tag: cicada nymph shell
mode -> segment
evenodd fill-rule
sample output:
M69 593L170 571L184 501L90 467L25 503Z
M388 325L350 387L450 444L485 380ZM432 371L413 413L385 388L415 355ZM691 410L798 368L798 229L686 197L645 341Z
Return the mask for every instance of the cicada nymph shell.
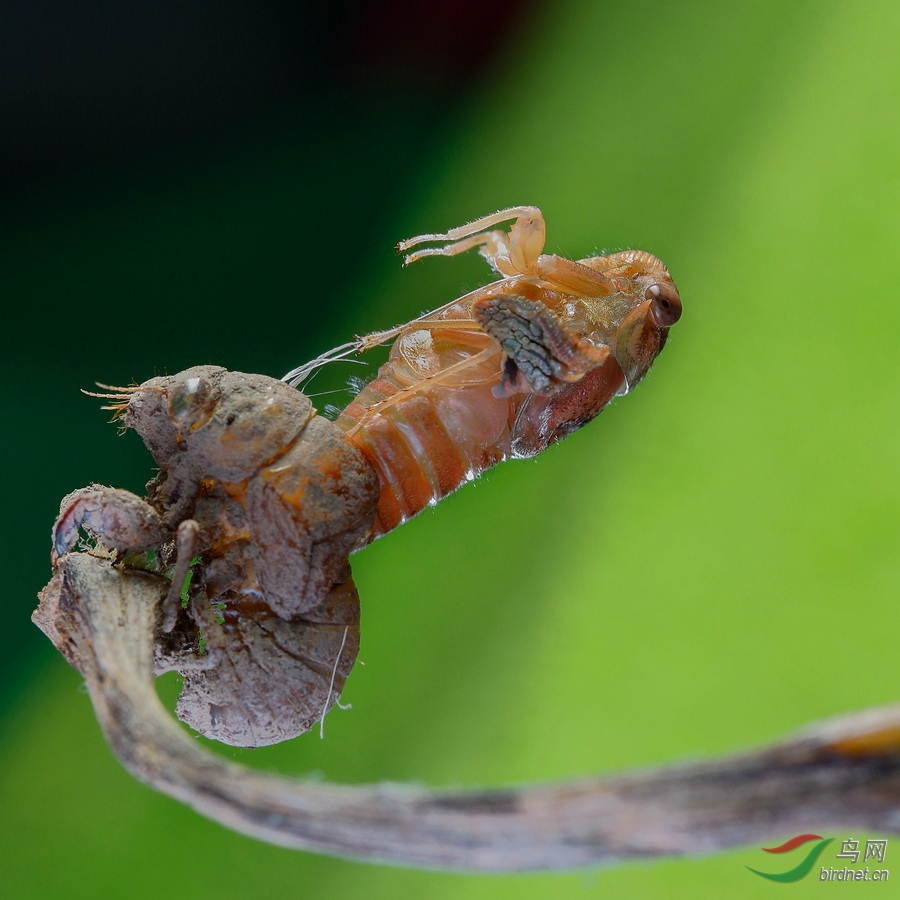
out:
M377 480L369 464L330 421L318 415L305 395L274 379L204 365L121 392L120 416L142 436L160 468L145 501L124 491L94 485L65 498L54 532L54 557L72 550L82 525L133 565L136 553L163 560L162 570L179 556L174 572L189 571L183 563L188 556L197 561L183 602L168 610L157 636L157 673L175 669L184 674L184 687L176 709L180 718L208 737L239 746L261 746L294 737L318 721L336 701L355 660L359 644L359 599L348 568L348 554L368 541L377 501Z

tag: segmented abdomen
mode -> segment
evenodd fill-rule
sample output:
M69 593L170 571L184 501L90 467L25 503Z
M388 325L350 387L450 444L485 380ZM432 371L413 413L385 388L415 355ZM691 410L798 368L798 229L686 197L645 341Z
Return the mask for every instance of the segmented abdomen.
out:
M456 334L422 331L403 336L395 342L390 359L335 421L373 466L379 476L380 494L373 540L420 512L504 458L533 456L594 418L625 385L621 370L613 357L578 381L548 397L524 393L496 398L491 389L499 384L503 359L501 348L484 334Z
M460 367L449 377L429 383L418 358L411 363L403 355L410 342L401 337L390 360L381 367L375 380L366 386L335 422L372 464L379 476L381 490L373 539L399 525L510 454L510 423L515 405L510 398L497 399L490 388L497 383L501 357L500 347L453 347L454 362L447 363L448 348L428 367L433 375L453 365Z

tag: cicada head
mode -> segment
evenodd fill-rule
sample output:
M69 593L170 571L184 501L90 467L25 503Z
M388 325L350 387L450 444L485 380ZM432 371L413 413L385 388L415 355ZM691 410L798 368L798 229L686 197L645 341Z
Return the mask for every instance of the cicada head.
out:
M314 412L311 402L302 394L287 385L264 376L233 372L214 366L197 366L174 375L150 379L135 390L125 407L124 424L138 432L161 467L165 467L175 453L189 452L191 465L199 477L210 477L225 481L240 481L252 474L265 462L279 456L301 431Z
M165 468L175 453L184 448L184 435L211 419L220 401L220 393L216 388L217 377L226 370L219 367L199 366L171 376L155 377L131 389L129 397L122 410L121 417L125 427L134 429L142 438L158 464Z
M625 378L627 390L631 390L647 373L666 341L669 329L682 315L682 305L677 288L664 264L656 257L644 251L623 251L610 256L582 261L588 265L602 271L616 288L613 294L599 303L602 331L606 333Z

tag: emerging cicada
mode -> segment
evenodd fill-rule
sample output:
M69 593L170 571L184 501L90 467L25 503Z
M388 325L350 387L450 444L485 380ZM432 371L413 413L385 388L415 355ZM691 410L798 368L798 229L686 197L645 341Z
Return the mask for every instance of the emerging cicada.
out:
M442 246L418 249L404 257L404 265L432 255L452 256L475 247L502 278L401 326L357 339L286 375L285 380L298 385L317 366L394 340L388 361L335 421L349 439L373 465L381 481L374 540L505 458L530 458L600 414L614 396L628 392L645 376L682 311L680 296L664 264L649 252L630 250L573 261L544 253L545 223L538 207L508 208L442 234L423 234L398 244L401 253L427 242L444 242ZM508 233L494 227L515 218Z
M273 379L204 365L104 394L125 425L139 432L160 467L146 501L124 490L93 485L65 497L53 533L52 561L59 574L84 528L108 564L140 569L164 595L155 646L157 673L177 668L186 678L177 714L201 733L233 745L258 746L296 736L325 715L340 693L358 649L359 607L347 556L506 457L531 457L595 417L617 395L628 391L643 378L682 310L677 290L664 265L648 252L628 251L574 262L543 253L544 221L538 209L519 206L440 235L423 235L400 244L403 251L426 241L449 241L445 246L412 252L406 262L432 254L453 255L476 246L502 278L410 323L339 348L284 377L295 384L322 363L393 340L389 359L334 424L317 415L306 396ZM57 629L55 600L81 588L57 584L36 619L75 664L79 655ZM516 219L508 234L492 227L512 216Z

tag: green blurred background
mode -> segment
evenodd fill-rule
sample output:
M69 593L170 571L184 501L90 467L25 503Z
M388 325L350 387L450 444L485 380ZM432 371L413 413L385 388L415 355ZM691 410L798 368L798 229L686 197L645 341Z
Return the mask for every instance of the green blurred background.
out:
M258 56L218 48L236 67L220 92L241 98L231 118L206 95L116 87L120 133L83 97L56 120L23 88L19 123L50 119L17 148L7 142L0 252L5 400L4 628L0 640L0 890L10 897L164 897L204 893L219 897L756 897L778 890L743 868L761 863L758 847L692 861L670 860L576 874L490 877L414 872L344 862L271 847L228 832L128 777L105 746L80 679L27 620L48 577L49 530L61 495L92 480L140 491L152 462L134 434L119 439L96 401L77 393L97 380L120 384L206 362L276 375L357 333L403 321L489 278L480 259L432 260L401 272L391 246L400 237L455 225L508 204L537 203L547 216L549 250L576 257L624 247L646 248L665 260L679 286L686 311L647 381L590 426L534 461L506 464L353 558L364 609L361 660L343 693L354 709L329 715L325 730L272 749L225 753L250 765L348 782L395 780L470 786L553 779L723 754L768 741L813 719L896 699L898 547L898 324L894 266L900 241L900 6L894 2L687 3L589 2L475 4L421 10L412 2L338 4L345 19L278 19L275 58L305 57L254 81ZM310 391L334 390L358 370L323 375ZM141 111L162 122L167 102L182 116L153 132ZM236 47L260 34L238 21ZM179 34L205 34L200 12ZM100 59L90 89L108 89ZM159 690L172 703L178 685L167 677ZM202 82L206 56L184 80ZM814 893L814 874L790 890ZM78 145L66 125L87 127Z

